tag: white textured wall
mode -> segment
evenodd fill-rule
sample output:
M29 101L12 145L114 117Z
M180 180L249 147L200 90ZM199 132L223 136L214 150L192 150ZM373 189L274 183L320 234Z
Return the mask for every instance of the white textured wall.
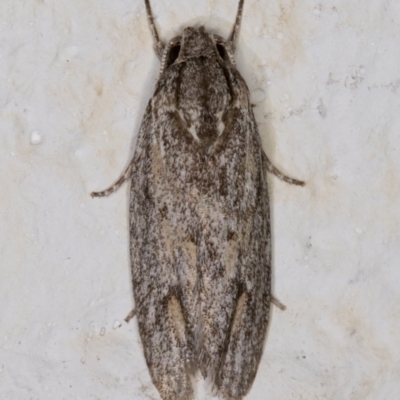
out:
M127 185L107 199L92 199L88 193L108 187L122 172L132 153L140 121L156 80L159 62L154 54L142 0L27 0L1 0L0 11L0 398L16 400L99 400L158 399L144 362L135 319L128 325L123 320L133 306L128 256ZM265 351L249 400L347 399L390 400L400 398L400 97L400 3L388 0L246 0L237 58L238 66L252 91L265 150L275 164L291 176L307 180L306 188L293 187L270 177L273 218L275 295L288 307L284 313L274 308ZM176 1L151 0L161 36L169 39L187 25L204 23L211 30L227 37L237 8L234 0ZM198 384L198 399L210 398L204 385Z

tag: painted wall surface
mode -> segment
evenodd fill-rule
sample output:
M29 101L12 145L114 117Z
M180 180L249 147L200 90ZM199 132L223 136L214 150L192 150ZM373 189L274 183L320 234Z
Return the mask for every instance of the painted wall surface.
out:
M159 399L145 365L135 319L128 324L123 321L134 305L131 291L128 246L128 185L106 199L91 199L89 192L107 187L117 179L132 155L141 119L157 78L159 62L154 52L142 0L27 0L1 0L0 11L0 398L6 400L104 400ZM251 90L264 148L275 165L291 176L308 181L305 188L291 186L269 176L273 222L274 293L287 307L285 313L274 307L263 357L249 400L324 400L388 400L400 398L400 57L400 2L385 0L246 0L236 61ZM208 29L225 37L229 34L236 11L236 0L182 1L151 0L161 37L165 40L177 35L185 26L205 24ZM197 399L212 399L205 383L198 379Z

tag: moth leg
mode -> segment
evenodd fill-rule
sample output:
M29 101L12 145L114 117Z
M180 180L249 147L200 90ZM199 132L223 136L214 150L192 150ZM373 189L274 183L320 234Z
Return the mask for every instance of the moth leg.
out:
M289 177L285 175L281 172L275 167L274 166L268 158L264 152L264 159L266 163L267 171L273 174L279 178L279 179L288 183L300 186L304 186L305 182L294 179Z
M149 22L150 28L153 38L154 44L154 48L159 58L163 58L162 57L164 50L164 46L160 40L159 37L154 21L150 4L150 0L145 0L145 4L147 16Z
M132 318L133 319L136 315L137 311L136 313L136 308L134 308L127 316L125 319L125 320L128 324Z
M93 192L91 193L91 197L102 197L107 196L119 189L125 181L131 177L132 173L133 166L133 162L131 162L128 166L123 174L112 186L105 190L100 192Z
M271 303L281 310L283 311L286 310L286 306L273 296L271 296Z

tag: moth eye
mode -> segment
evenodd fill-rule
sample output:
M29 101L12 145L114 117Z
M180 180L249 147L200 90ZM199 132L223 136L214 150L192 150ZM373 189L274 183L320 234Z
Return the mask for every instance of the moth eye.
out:
M179 44L178 44L170 48L167 58L167 67L168 67L174 63L177 59L179 55L181 49L181 45Z
M224 46L225 45L219 44L216 45L217 49L217 50L221 58L226 61L227 59L228 61L228 55L226 50Z

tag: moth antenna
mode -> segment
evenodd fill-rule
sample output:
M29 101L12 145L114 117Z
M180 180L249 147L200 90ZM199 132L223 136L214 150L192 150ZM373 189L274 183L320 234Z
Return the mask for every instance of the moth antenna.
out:
M238 8L236 16L235 24L234 25L231 33L229 39L228 39L231 45L233 50L235 50L236 44L238 38L240 27L242 16L243 8L244 4L244 0L239 0Z
M156 52L160 59L161 59L164 50L164 46L162 42L160 41L159 37L154 21L150 4L150 0L144 0L145 2L146 11L154 43L153 45Z

